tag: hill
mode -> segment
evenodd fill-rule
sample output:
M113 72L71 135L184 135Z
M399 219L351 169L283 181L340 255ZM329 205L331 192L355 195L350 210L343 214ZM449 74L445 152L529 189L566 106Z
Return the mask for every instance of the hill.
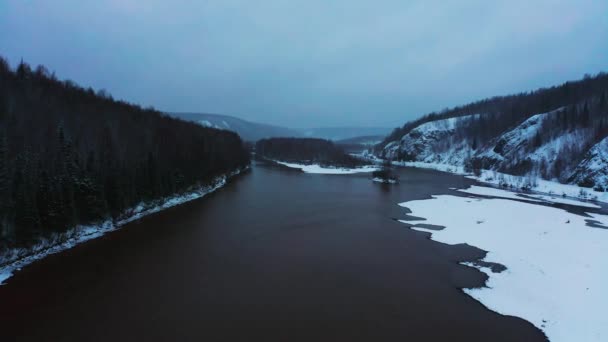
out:
M390 128L366 127L332 127L310 128L291 128L266 124L244 120L233 116L227 115L200 113L166 113L170 115L185 120L195 122L203 126L232 131L238 133L245 141L252 142L265 138L284 137L305 137L332 140L340 140L354 138L362 136L384 136L390 132Z
M261 139L273 137L297 137L302 136L301 132L293 129L248 121L232 116L226 115L199 113L167 113L170 115L185 120L195 122L203 126L232 131L238 133L245 141L254 142Z
M396 129L374 148L376 155L385 159L447 164L466 167L471 170L488 169L516 175L524 175L592 187L603 192L608 186L606 171L608 167L606 157L606 139L608 135L608 74L601 73L593 77L588 76L580 80L528 93L491 98L438 113L432 113Z

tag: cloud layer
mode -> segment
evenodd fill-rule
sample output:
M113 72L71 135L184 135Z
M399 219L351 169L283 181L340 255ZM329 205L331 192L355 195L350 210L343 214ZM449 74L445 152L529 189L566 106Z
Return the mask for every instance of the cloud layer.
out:
M539 1L406 1L282 0L136 1L132 0L78 1L9 0L0 2L0 53L14 63L22 58L34 64L45 64L59 75L96 88L105 88L116 97L170 111L196 111L232 114L252 120L299 127L349 125L394 126L428 112L490 96L528 90L561 82L608 69L608 2L599 0Z

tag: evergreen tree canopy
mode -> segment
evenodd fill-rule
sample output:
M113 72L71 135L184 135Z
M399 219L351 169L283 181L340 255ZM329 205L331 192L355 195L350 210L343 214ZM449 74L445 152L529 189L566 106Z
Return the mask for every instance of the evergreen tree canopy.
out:
M66 230L77 225L117 216L141 202L172 195L209 182L219 176L243 167L249 163L249 156L238 134L205 127L166 116L154 110L115 100L104 91L95 92L91 89L84 89L69 81L59 81L42 66L34 70L23 61L13 71L4 59L0 58L0 249L16 245L26 245L41 236Z

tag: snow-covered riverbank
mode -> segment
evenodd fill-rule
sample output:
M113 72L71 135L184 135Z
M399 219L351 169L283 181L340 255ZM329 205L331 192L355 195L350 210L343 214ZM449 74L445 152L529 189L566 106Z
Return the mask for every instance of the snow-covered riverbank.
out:
M23 267L35 261L45 257L71 248L81 243L100 237L107 233L118 229L128 223L162 210L200 198L217 190L225 185L229 179L237 175L247 169L243 169L231 173L225 176L219 177L208 185L200 187L178 195L152 202L146 203L141 203L132 209L125 211L121 219L116 221L108 220L95 224L78 226L64 233L56 235L50 238L44 238L30 248L21 248L11 249L0 255L0 286L17 271Z
M577 215L558 208L542 205L542 198L536 198L531 201L500 189L474 187L467 190L459 190L471 194L503 197L498 199L445 195L435 196L431 199L406 202L399 204L412 210L411 216L426 218L424 223L446 227L441 230L432 230L414 226L413 229L430 233L433 240L448 244L458 244L465 243L489 251L483 261L498 263L507 267L506 271L495 273L488 268L470 264L465 265L478 268L489 276L486 287L463 290L492 310L502 314L516 316L526 319L545 332L551 341L606 341L608 337L608 316L603 313L608 299L608 274L608 260L604 254L608 249L608 216L597 214ZM598 223L607 228L595 228L587 225L594 222L597 227ZM403 220L402 222L413 224L421 222Z
M549 195L554 197L556 196L569 197L582 200L587 200L604 202L608 202L608 192L603 192L595 191L589 188L584 188L571 184L563 184L556 181L550 181L532 177L522 176L516 176L489 170L481 170L481 174L478 176L465 172L463 167L441 164L418 162L394 162L394 165L431 169L463 175L470 179L474 179L480 182L519 190L524 189Z
M271 160L278 164L292 168L299 169L306 173L321 174L350 174L366 172L371 172L379 170L379 168L375 166L365 166L357 168L339 168L323 167L318 164L313 164L309 165L303 164L289 163L275 160Z
M517 176L489 170L481 170L481 174L477 175L465 171L463 167L448 164L420 162L407 162L393 161L392 164L396 166L430 169L445 172L461 175L480 182L514 190L525 190L537 193L533 195L544 195L555 199L562 198L563 203L568 204L568 198L575 201L594 201L608 203L608 192L600 192L589 188L585 188L572 184L563 184L556 181L552 181L541 179L537 177ZM356 157L380 164L385 161L370 154L357 154Z

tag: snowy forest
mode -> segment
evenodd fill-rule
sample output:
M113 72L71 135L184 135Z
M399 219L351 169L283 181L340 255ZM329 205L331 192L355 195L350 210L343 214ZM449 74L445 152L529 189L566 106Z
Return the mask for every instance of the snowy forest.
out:
M384 158L402 161L418 161L463 166L474 171L482 169L494 170L516 175L529 175L602 190L608 186L608 171L602 166L606 163L603 146L608 135L608 74L600 73L594 76L587 75L582 79L551 87L509 96L494 97L437 113L432 113L396 129L380 144L375 147L375 153Z
M263 157L282 161L309 164L319 164L323 166L346 167L356 167L365 164L365 163L345 153L343 149L332 142L328 140L312 138L271 138L259 140L254 147L257 155Z
M484 114L477 120L469 122L460 129L460 134L466 134L473 144L483 144L506 130L519 124L534 114L545 113L563 107L568 108L561 124L570 127L577 125L598 125L597 129L605 129L606 118L598 118L598 111L608 102L608 74L601 73L595 76L586 75L582 80L567 82L561 85L507 96L498 96L445 110L428 114L416 120L405 123L402 127L396 128L384 139L382 143L376 146L377 150L384 148L389 143L399 139L416 127L425 123L444 119L468 116L475 114ZM599 126L601 121L603 126Z
M70 80L62 81L41 65L34 69L22 62L13 69L4 59L0 58L0 249L31 244L38 238L65 231L77 225L118 217L127 209L139 203L164 197L204 185L217 177L249 165L249 155L237 134L201 126L166 116L153 109L144 109L137 105L115 100L106 92L82 88Z

